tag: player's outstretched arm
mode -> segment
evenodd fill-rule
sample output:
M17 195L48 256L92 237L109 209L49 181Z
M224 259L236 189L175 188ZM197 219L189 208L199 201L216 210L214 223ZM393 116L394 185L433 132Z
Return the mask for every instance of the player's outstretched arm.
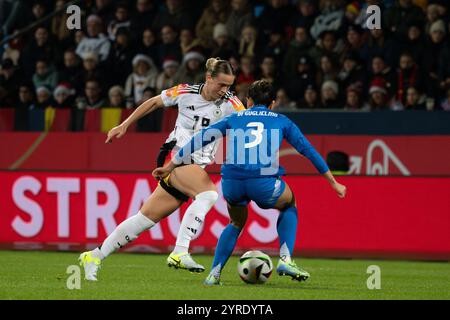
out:
M154 97L149 99L141 104L130 116L119 125L113 128L108 132L107 137L105 143L111 143L114 137L118 139L122 137L126 132L129 126L144 116L163 106L164 105L162 99L160 95Z

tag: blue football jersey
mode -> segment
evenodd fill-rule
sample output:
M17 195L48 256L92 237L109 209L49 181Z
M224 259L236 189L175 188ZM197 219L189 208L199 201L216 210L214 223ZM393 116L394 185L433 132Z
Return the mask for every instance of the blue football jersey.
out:
M222 166L222 176L232 179L244 179L249 178L285 175L285 169L279 165L278 153L284 138L288 141L298 152L308 158L322 175L329 170L324 160L305 137L297 126L287 117L270 110L266 106L258 105L250 109L231 114L220 121L204 129L191 139L191 141L178 151L173 160L174 162L179 164L189 157L191 153L214 141L226 135L227 139L227 153L225 162Z

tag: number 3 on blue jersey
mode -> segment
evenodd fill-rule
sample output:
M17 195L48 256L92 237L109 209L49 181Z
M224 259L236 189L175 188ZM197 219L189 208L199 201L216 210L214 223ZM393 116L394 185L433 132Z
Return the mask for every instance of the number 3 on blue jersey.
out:
M250 133L251 134L254 136L255 136L255 140L251 142L247 143L246 142L244 147L246 148L246 149L255 147L255 146L259 145L262 141L262 135L264 128L264 124L261 122L251 122L247 124L247 127L256 127L256 130L251 130Z

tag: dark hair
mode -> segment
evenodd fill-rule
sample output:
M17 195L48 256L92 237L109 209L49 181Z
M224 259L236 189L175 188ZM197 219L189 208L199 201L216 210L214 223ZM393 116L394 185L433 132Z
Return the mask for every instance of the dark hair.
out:
M254 104L260 104L265 106L269 106L272 102L273 101L275 96L273 87L272 86L268 81L264 80L259 80L254 82L250 85L247 96L252 99L254 102Z
M206 68L207 72L212 76L210 77L215 77L220 73L222 73L230 75L235 75L235 74L234 70L229 61L220 59L221 58L209 58L206 62Z

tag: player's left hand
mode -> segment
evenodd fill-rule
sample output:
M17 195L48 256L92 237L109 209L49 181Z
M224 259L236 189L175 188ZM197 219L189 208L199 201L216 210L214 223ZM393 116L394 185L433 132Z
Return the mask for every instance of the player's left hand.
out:
M344 198L346 195L347 187L337 182L333 185L333 188L336 192L338 194L339 198Z
M171 171L168 168L164 167L158 167L160 168L156 168L152 173L153 177L158 180L161 180L165 178L169 175Z

